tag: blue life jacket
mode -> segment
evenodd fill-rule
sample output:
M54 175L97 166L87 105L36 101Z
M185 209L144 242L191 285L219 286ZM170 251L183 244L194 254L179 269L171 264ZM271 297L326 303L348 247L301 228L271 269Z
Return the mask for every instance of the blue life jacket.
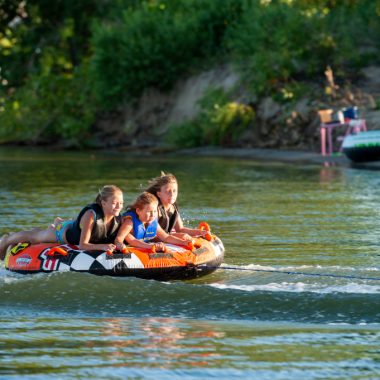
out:
M129 211L125 213L124 212L123 217L128 216L132 217L133 227L133 234L136 239L141 240L145 242L148 242L155 237L157 233L158 221L157 219L156 219L148 225L145 227L143 223L140 221L137 215L134 211Z

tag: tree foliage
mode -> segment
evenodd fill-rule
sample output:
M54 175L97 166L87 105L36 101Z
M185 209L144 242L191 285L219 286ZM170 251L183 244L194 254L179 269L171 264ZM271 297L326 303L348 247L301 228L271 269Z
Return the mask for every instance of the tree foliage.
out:
M327 65L331 66L339 79L351 78L362 66L379 63L380 13L380 0L111 0L33 0L29 1L11 0L0 0L0 141L12 141L60 139L74 141L79 144L91 135L91 128L98 115L106 110L112 110L139 97L145 89L152 87L167 90L180 78L220 61L236 63L242 72L246 83L256 95L270 94L275 97L289 92L288 88L301 89L300 83L306 78L322 77ZM220 127L226 119L214 117L208 120L216 120ZM224 106L223 111L228 115L234 107ZM216 141L225 141L217 136ZM205 104L203 117L207 112Z
M166 90L180 77L188 73L208 58L216 55L221 56L224 51L224 35L230 23L236 21L240 16L239 1L227 0L222 1L194 0L181 1L175 0L170 0L163 3L154 1L142 2L139 8L129 8L123 11L118 19L110 23L98 23L94 29L93 43L94 53L92 60L94 81L97 86L97 93L103 103L112 107L125 98L130 99L138 97L146 87L154 87Z

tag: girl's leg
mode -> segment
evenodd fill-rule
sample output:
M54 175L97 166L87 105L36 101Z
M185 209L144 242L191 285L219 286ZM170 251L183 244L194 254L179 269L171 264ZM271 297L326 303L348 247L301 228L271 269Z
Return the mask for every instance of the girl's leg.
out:
M32 230L22 231L14 233L9 235L5 235L1 238L0 243L0 259L3 260L5 256L6 250L8 246L23 242L28 242L32 244L41 243L49 243L56 242L55 228L51 226L44 230L42 230L37 228Z

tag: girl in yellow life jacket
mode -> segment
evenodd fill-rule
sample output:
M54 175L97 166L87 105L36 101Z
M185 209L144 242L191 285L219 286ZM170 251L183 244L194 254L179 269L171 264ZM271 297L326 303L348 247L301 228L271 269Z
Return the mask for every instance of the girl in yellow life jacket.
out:
M179 245L187 245L188 242L180 238L167 234L160 226L157 219L158 211L158 199L153 195L144 191L136 200L133 205L129 206L127 210L123 215L123 222L115 240L115 244L118 250L123 251L125 247L124 242L125 241L131 246L138 248L153 249L156 251L165 251L166 248L164 242ZM158 239L160 241L155 243Z
M192 236L200 236L205 237L209 232L205 230L185 227L179 212L178 207L176 202L178 194L178 183L176 178L173 174L161 172L160 176L155 178L150 181L150 186L145 190L148 192L156 196L159 200L159 204L158 209L159 213L158 218L158 222L162 229L173 236L177 236L183 239L190 241Z

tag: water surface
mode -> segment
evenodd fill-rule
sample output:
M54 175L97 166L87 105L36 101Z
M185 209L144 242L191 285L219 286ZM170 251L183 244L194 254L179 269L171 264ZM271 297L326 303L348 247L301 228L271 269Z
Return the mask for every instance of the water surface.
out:
M226 246L225 264L221 269L206 277L190 281L160 282L129 278L100 277L76 273L61 273L26 276L9 272L0 266L0 310L2 317L0 332L0 378L42 378L54 376L61 378L202 379L206 378L315 379L376 379L380 377L380 263L378 206L380 191L378 172L348 168L296 165L217 158L191 158L187 156L136 156L108 152L62 152L1 148L0 153L0 233L48 225L55 216L74 218L83 205L93 201L99 188L106 184L116 184L122 188L127 204L147 186L147 181L163 170L172 172L178 177L180 188L179 205L186 224L195 227L201 221L207 221Z

